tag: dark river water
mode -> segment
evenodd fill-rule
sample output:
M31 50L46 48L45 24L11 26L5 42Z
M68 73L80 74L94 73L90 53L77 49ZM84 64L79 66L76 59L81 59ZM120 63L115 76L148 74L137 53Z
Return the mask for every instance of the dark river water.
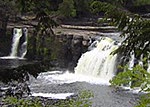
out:
M63 71L48 71L50 72L42 73L36 79L32 77L31 76L30 82L30 86L32 93L33 96L39 96L50 97L53 99L63 99L68 96L77 94L81 91L86 90L88 90L94 94L94 98L92 98L93 107L132 107L136 105L139 97L139 95L133 92L125 90L117 90L109 85L109 84L97 78L91 77L86 77L86 76L69 73L68 72L64 73Z
M16 58L12 59L8 59L7 57L1 57L0 60L0 68L17 68L17 67L31 63L32 62L30 62L25 59L14 59Z

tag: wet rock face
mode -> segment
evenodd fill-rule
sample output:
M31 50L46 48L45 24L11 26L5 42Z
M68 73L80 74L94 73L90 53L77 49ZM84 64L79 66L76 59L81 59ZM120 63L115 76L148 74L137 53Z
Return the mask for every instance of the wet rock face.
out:
M33 75L34 77L38 76L38 73L43 72L44 72L44 68L45 68L42 64L38 62L36 63L30 63L26 62L28 63L22 63L25 65L21 65L21 64L17 66L11 68L10 66L1 66L0 69L0 81L5 82L3 83L7 83L11 81L15 81L24 82L29 80L29 75Z
M61 35L56 37L60 37L55 39L59 41L57 42L61 42L61 47L62 45L60 52L59 50L59 55L58 59L59 59L58 63L61 62L62 62L61 67L63 67L67 68L72 71L74 67L75 67L77 63L79 58L81 57L82 53L86 52L88 48L89 44L87 43L90 42L82 37L84 36L71 35L67 34L69 35Z
M41 36L42 38L43 39L38 39L32 36L31 38L30 36L29 42L27 58L29 59L31 58L39 60L44 60L52 62L54 66L60 67L63 68L67 68L73 70L74 66L76 66L78 60L82 54L82 53L86 52L89 45L89 39L86 38L86 39L81 35L62 34L61 34L59 35L50 36L52 35Z
M36 33L33 29L28 31L28 47L27 45L28 50L26 55L25 57L29 60L38 60L48 62L52 62L54 66L65 68L71 68L73 69L76 64L82 53L86 52L89 45L89 40L91 39L87 37L85 38L81 35L64 34L52 35L51 32L47 34L39 35L37 35L37 31ZM0 40L0 57L9 55L11 50L12 40L13 36L12 35L12 30L14 29L8 29L7 31L7 35L3 36L4 35L1 35ZM25 38L21 38L21 40L23 39Z
M9 47L10 42L9 44L10 41L8 41L12 38L9 38L10 36L8 33L12 30L8 31L7 28L8 17L4 14L2 13L4 12L0 11L0 17L1 15L0 20L0 56L7 55L9 51L8 49Z
M74 36L72 47L73 57L73 62L75 65L75 67L78 60L81 56L83 52L83 47L82 40L83 42L83 37L81 36L77 37L79 36Z
M7 34L5 34L6 32L5 31L1 31L1 28L0 30L0 57L9 55L9 54L11 50L12 36L12 30L10 29L11 30L7 30Z

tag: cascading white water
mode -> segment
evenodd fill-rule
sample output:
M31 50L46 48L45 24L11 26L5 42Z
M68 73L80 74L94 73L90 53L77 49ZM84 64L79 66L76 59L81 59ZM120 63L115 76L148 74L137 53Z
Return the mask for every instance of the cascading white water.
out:
M22 29L16 28L14 28L13 33L13 38L11 52L10 57L17 57L18 49L19 42L22 35Z
M134 66L135 67L137 64L140 65L142 67L145 65L143 63L144 58L143 57L145 55L141 54L140 59L138 60L138 59L136 59L134 51L133 51L130 53L130 59L128 64L128 67L130 70L132 70ZM150 60L147 61L147 72L149 72L150 73ZM148 59L149 59L149 56L148 56ZM150 55L150 54L149 55Z
M27 52L27 35L28 31L27 28L22 28L24 29L18 28L14 28L13 33L13 35L12 46L10 55L6 57L0 57L5 59L14 58L22 58L20 59L24 58ZM24 39L23 43L20 44L22 36Z
M28 32L27 28L23 28L23 36L25 37L25 41L23 42L21 46L20 53L21 58L24 58L27 52L27 36Z
M129 65L128 65L130 70L134 67L135 63L134 65L135 61L135 55L133 50L130 54L130 56Z
M115 75L117 62L117 54L113 55L111 53L118 48L118 45L115 45L115 41L107 37L102 37L100 41L97 41L97 47L92 50L87 52L83 54L79 60L76 68L75 69L75 74L81 74L89 76L97 77L101 79L105 79L105 81L109 82L110 78L111 80L114 75Z

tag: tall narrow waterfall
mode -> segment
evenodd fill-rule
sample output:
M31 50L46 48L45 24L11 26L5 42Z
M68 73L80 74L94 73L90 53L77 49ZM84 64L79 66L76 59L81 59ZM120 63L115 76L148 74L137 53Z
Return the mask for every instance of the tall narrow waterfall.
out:
M114 50L118 48L118 47L119 46L115 45L115 41L107 37L103 37L98 41L97 42L96 47L94 49L83 54L79 60L76 69L75 67L75 72L76 74L80 74L96 77L103 79L106 79L104 80L108 81L115 75L116 69L117 58L117 54L113 55L111 54Z
M17 57L18 49L20 39L22 35L22 29L16 28L14 28L13 32L13 36L12 45L10 57Z
M27 52L27 36L28 32L27 28L23 28L23 34L22 34L24 37L25 38L24 41L21 46L20 53L20 57L23 58L24 58Z
M22 28L24 29L18 28L14 28L13 32L13 36L12 45L11 52L9 57L15 57L13 58L17 57L24 58L25 54L26 56L27 50L27 28ZM21 41L21 38L23 38L23 41Z

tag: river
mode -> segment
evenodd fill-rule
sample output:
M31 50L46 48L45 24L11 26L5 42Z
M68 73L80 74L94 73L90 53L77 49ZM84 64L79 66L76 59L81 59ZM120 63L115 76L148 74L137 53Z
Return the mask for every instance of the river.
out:
M63 99L68 96L72 95L76 95L80 92L86 90L88 90L94 94L94 96L92 99L92 106L95 107L132 107L136 105L138 100L139 96L138 94L128 90L118 90L115 88L108 85L107 85L97 78L93 78L88 76L78 75L75 74L62 71L50 71L48 72L39 74L39 75L36 80L33 76L30 80L30 88L33 96L41 96L48 97L52 99Z

